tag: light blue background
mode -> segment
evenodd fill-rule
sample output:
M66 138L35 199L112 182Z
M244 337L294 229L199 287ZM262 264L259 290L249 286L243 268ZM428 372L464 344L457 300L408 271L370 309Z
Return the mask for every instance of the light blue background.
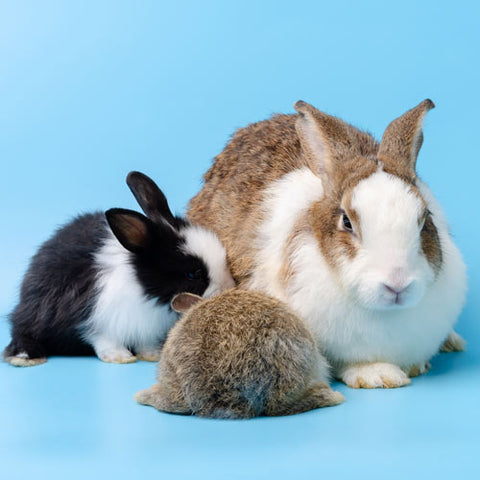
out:
M129 169L141 170L157 179L177 212L182 212L189 198L200 189L201 176L236 128L265 118L274 112L293 112L292 104L300 98L380 136L390 120L429 96L437 105L425 123L425 142L419 160L419 173L432 187L448 213L453 233L469 264L470 294L457 329L470 342L467 353L436 356L432 371L403 389L384 391L355 391L339 385L347 400L343 405L291 417L234 422L165 415L133 403L132 394L154 382L154 364L106 365L95 359L53 359L39 367L23 370L0 364L0 477L12 479L41 478L182 478L236 479L327 478L442 478L478 475L477 460L479 451L480 331L477 320L479 283L478 146L480 11L477 2L385 1L346 2L220 1L135 2L105 1L29 1L0 1L0 199L1 241L0 314L6 315L15 303L18 287L30 257L56 226L76 213L116 206L136 208L124 180ZM0 324L1 348L9 341L5 319Z

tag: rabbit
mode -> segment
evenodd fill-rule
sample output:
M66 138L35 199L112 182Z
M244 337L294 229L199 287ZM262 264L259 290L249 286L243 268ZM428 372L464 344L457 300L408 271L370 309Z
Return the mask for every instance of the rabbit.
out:
M249 418L257 416L274 416L296 414L320 407L336 405L344 401L342 394L331 389L328 384L328 366L306 325L287 305L260 292L232 289L212 298L203 300L199 296L189 293L179 293L172 299L172 308L185 314L170 331L162 352L158 370L158 383L146 390L138 392L135 396L136 401L170 413L189 414L213 418Z
M279 116L239 129L205 175L203 188L190 202L186 217L195 223L209 227L218 235L226 249L228 265L238 286L262 291L286 303L307 322L333 369L334 376L354 388L391 388L409 384L411 377L427 371L430 359L436 352L462 350L465 341L452 330L464 304L467 286L465 263L450 234L444 212L428 187L416 174L416 161L423 141L422 124L425 115L435 104L427 99L391 122L379 143L370 135L299 100L295 105L298 114Z
M137 359L153 361L158 360L162 342L179 315L170 309L170 302L175 294L186 291L205 296L213 295L234 284L226 265L224 248L213 233L172 214L164 194L150 178L138 172L131 172L127 178L127 183L147 216L134 211L115 208L103 213L89 213L79 216L59 229L52 237L41 246L33 258L22 283L19 303L10 315L12 340L3 353L5 361L16 366L30 366L42 363L51 355L90 355L94 353L104 362L129 363Z

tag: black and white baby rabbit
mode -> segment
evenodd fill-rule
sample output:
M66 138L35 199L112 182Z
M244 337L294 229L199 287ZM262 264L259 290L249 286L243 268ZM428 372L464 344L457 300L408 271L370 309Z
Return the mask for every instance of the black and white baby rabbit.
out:
M215 234L173 215L163 193L151 179L138 172L131 172L127 178L127 183L147 216L131 210L117 209L81 215L61 228L41 247L33 258L21 286L20 301L10 316L12 341L4 350L4 359L14 366L29 366L43 363L49 355L87 355L95 353L104 362L129 363L138 359L154 361L158 359L162 343L178 316L169 306L175 294L186 291L205 296L210 296L232 286L233 282L226 265L225 250Z

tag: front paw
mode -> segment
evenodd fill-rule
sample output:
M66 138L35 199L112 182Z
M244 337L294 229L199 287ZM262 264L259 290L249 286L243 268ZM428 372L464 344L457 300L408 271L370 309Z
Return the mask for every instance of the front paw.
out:
M405 372L395 365L381 362L352 365L343 369L340 374L340 379L350 387L353 388L395 388L407 385L411 382Z
M151 347L153 348L149 348L137 349L136 354L137 359L139 360L152 362L156 362L160 360L161 352L161 347Z
M136 362L137 358L130 351L126 349L108 349L98 353L98 357L103 361L108 363L112 363L123 364L132 363Z

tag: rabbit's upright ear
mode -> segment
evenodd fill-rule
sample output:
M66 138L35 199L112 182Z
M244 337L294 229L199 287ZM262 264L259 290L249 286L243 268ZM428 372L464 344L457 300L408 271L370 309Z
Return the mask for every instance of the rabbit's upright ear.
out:
M426 99L418 105L394 120L389 124L383 135L377 155L377 158L401 176L405 176L410 179L414 179L416 175L416 162L418 154L423 142L422 122L425 116L428 111L435 107L434 103L430 99Z
M151 244L153 233L153 224L148 218L137 212L124 209L114 208L105 212L105 216L112 231L115 236L124 248L134 253L141 253L146 251Z
M175 312L180 313L185 313L192 307L202 300L202 297L199 296L192 293L187 292L183 292L178 294L174 296L171 302L171 307Z
M313 172L322 176L332 177L337 169L337 160L341 158L343 154L352 148L352 140L346 123L336 117L323 113L308 103L301 101L297 101L294 106L299 114L296 123L296 129L299 136L301 145L308 165Z
M169 207L166 197L152 179L140 172L132 171L127 175L127 184L144 212L149 218L156 222L163 221L167 221L171 226L175 226L174 216Z

